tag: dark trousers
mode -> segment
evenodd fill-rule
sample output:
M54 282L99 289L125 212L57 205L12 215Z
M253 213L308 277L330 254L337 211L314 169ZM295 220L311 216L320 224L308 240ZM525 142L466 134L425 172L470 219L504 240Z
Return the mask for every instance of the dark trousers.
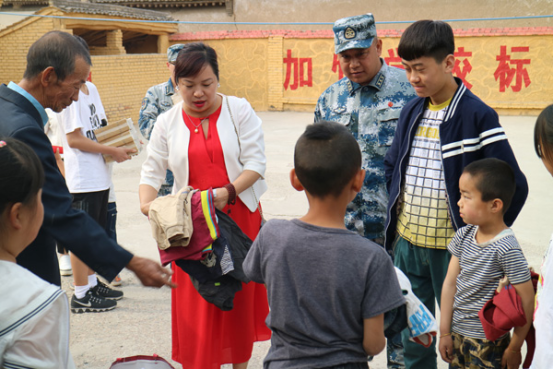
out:
M435 306L436 300L440 304L441 295L443 282L445 279L451 256L449 252L445 249L434 249L419 247L412 244L401 237L398 237L394 246L394 263L409 279L411 283L413 292L428 309L433 316L435 316ZM404 349L404 359L406 368L411 369L437 369L436 339L434 339L432 345L427 348L409 340L409 333L406 328L402 333L402 338Z
M101 191L82 193L72 193L73 198L72 207L75 209L82 210L94 219L102 228L106 228L107 218L107 214L109 193L109 189Z
M106 227L108 210L109 189L101 191L84 193L72 193L73 200L72 204L72 208L85 211L89 215L104 228ZM58 243L56 245L58 253L62 254L66 253L66 249L62 244Z
M105 228L107 233L110 238L117 242L116 226L117 216L117 209L116 202L109 202L107 206L107 215L106 228Z

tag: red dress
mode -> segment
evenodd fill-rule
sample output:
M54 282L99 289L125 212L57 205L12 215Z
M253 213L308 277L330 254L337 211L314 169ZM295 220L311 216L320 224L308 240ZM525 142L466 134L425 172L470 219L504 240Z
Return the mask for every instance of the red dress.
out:
M269 311L265 286L252 282L242 285L242 290L236 293L234 300L234 308L230 311L223 311L203 299L193 286L187 274L173 263L173 281L178 284L178 288L172 290L172 339L173 345L172 358L183 365L183 369L220 369L221 365L229 363L241 363L250 360L254 342L270 339L271 332L264 323ZM222 108L219 109L209 117L208 135L206 140L198 118L192 118L193 124L183 110L183 118L190 132L189 153L189 185L196 189L205 190L209 188L218 188L230 182L227 173L222 149L216 126ZM224 210L252 240L256 238L261 224L261 217L259 211L251 212L237 196L236 205L227 205ZM198 132L194 133L197 125Z

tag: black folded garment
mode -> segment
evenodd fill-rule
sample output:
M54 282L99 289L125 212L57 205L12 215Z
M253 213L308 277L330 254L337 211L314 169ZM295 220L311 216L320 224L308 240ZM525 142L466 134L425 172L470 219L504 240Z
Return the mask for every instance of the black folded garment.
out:
M225 312L233 309L233 300L236 292L240 291L242 288L242 282L228 275L225 275L214 280L201 283L196 280L191 276L189 276L194 286L201 296L208 302L213 304Z
M220 237L212 243L213 255L208 256L216 258L214 263L205 263L204 261L190 260L177 260L175 264L188 274L195 288L205 300L215 305L224 311L232 310L233 306L233 301L235 293L242 289L241 282L247 283L250 281L243 271L242 264L253 242L228 215L217 209L217 220L220 231ZM223 269L221 263L224 253L226 247L229 252L235 269L223 276Z

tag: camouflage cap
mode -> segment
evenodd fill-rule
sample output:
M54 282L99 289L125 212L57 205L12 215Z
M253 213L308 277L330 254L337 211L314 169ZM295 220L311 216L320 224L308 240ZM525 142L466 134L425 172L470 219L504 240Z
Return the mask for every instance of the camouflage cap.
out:
M371 46L373 41L377 34L373 15L370 13L361 15L339 19L334 23L333 30L334 31L335 53L338 54L346 50L354 48L367 48Z
M185 45L183 44L174 44L167 49L167 58L169 63L173 63L176 61L179 51L182 50Z

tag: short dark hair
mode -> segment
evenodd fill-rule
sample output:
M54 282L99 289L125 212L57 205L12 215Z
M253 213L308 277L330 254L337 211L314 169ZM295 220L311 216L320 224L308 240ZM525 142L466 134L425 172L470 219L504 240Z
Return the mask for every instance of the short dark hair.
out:
M22 203L26 205L32 205L38 191L42 188L44 181L44 173L42 165L36 153L26 144L14 138L0 138L0 213L4 212L8 206L17 203Z
M450 25L442 21L422 20L414 23L407 28L403 33L400 40L398 48L398 55L403 59L409 61L423 57L431 57L435 59L437 63L441 63L445 59L447 55L454 55L455 47L453 31Z
M548 162L553 163L553 105L549 105L540 113L536 121L534 132L534 146L537 154L540 159L546 159Z
M180 78L194 77L199 74L206 65L206 64L210 65L219 81L219 71L217 55L213 48L200 42L194 43L185 44L181 51L179 51L175 64L174 74L175 76L175 81L177 84Z
M503 214L507 211L510 205L516 189L516 185L515 174L511 166L504 161L494 158L485 158L471 163L464 168L463 172L471 175L475 180L475 186L482 195L482 201L490 201L496 199L502 200L503 204Z
M361 168L361 152L357 142L349 131L343 125L333 122L321 121L307 126L305 131L298 140L295 147L294 160L295 172L304 189L313 196L321 198L331 195L338 197L347 185Z
M81 57L90 67L92 64L89 52L83 46L74 36L68 33L60 31L50 31L32 44L27 54L27 65L24 74L24 78L30 80L49 67L53 67L57 77L61 81L74 72L76 58Z

